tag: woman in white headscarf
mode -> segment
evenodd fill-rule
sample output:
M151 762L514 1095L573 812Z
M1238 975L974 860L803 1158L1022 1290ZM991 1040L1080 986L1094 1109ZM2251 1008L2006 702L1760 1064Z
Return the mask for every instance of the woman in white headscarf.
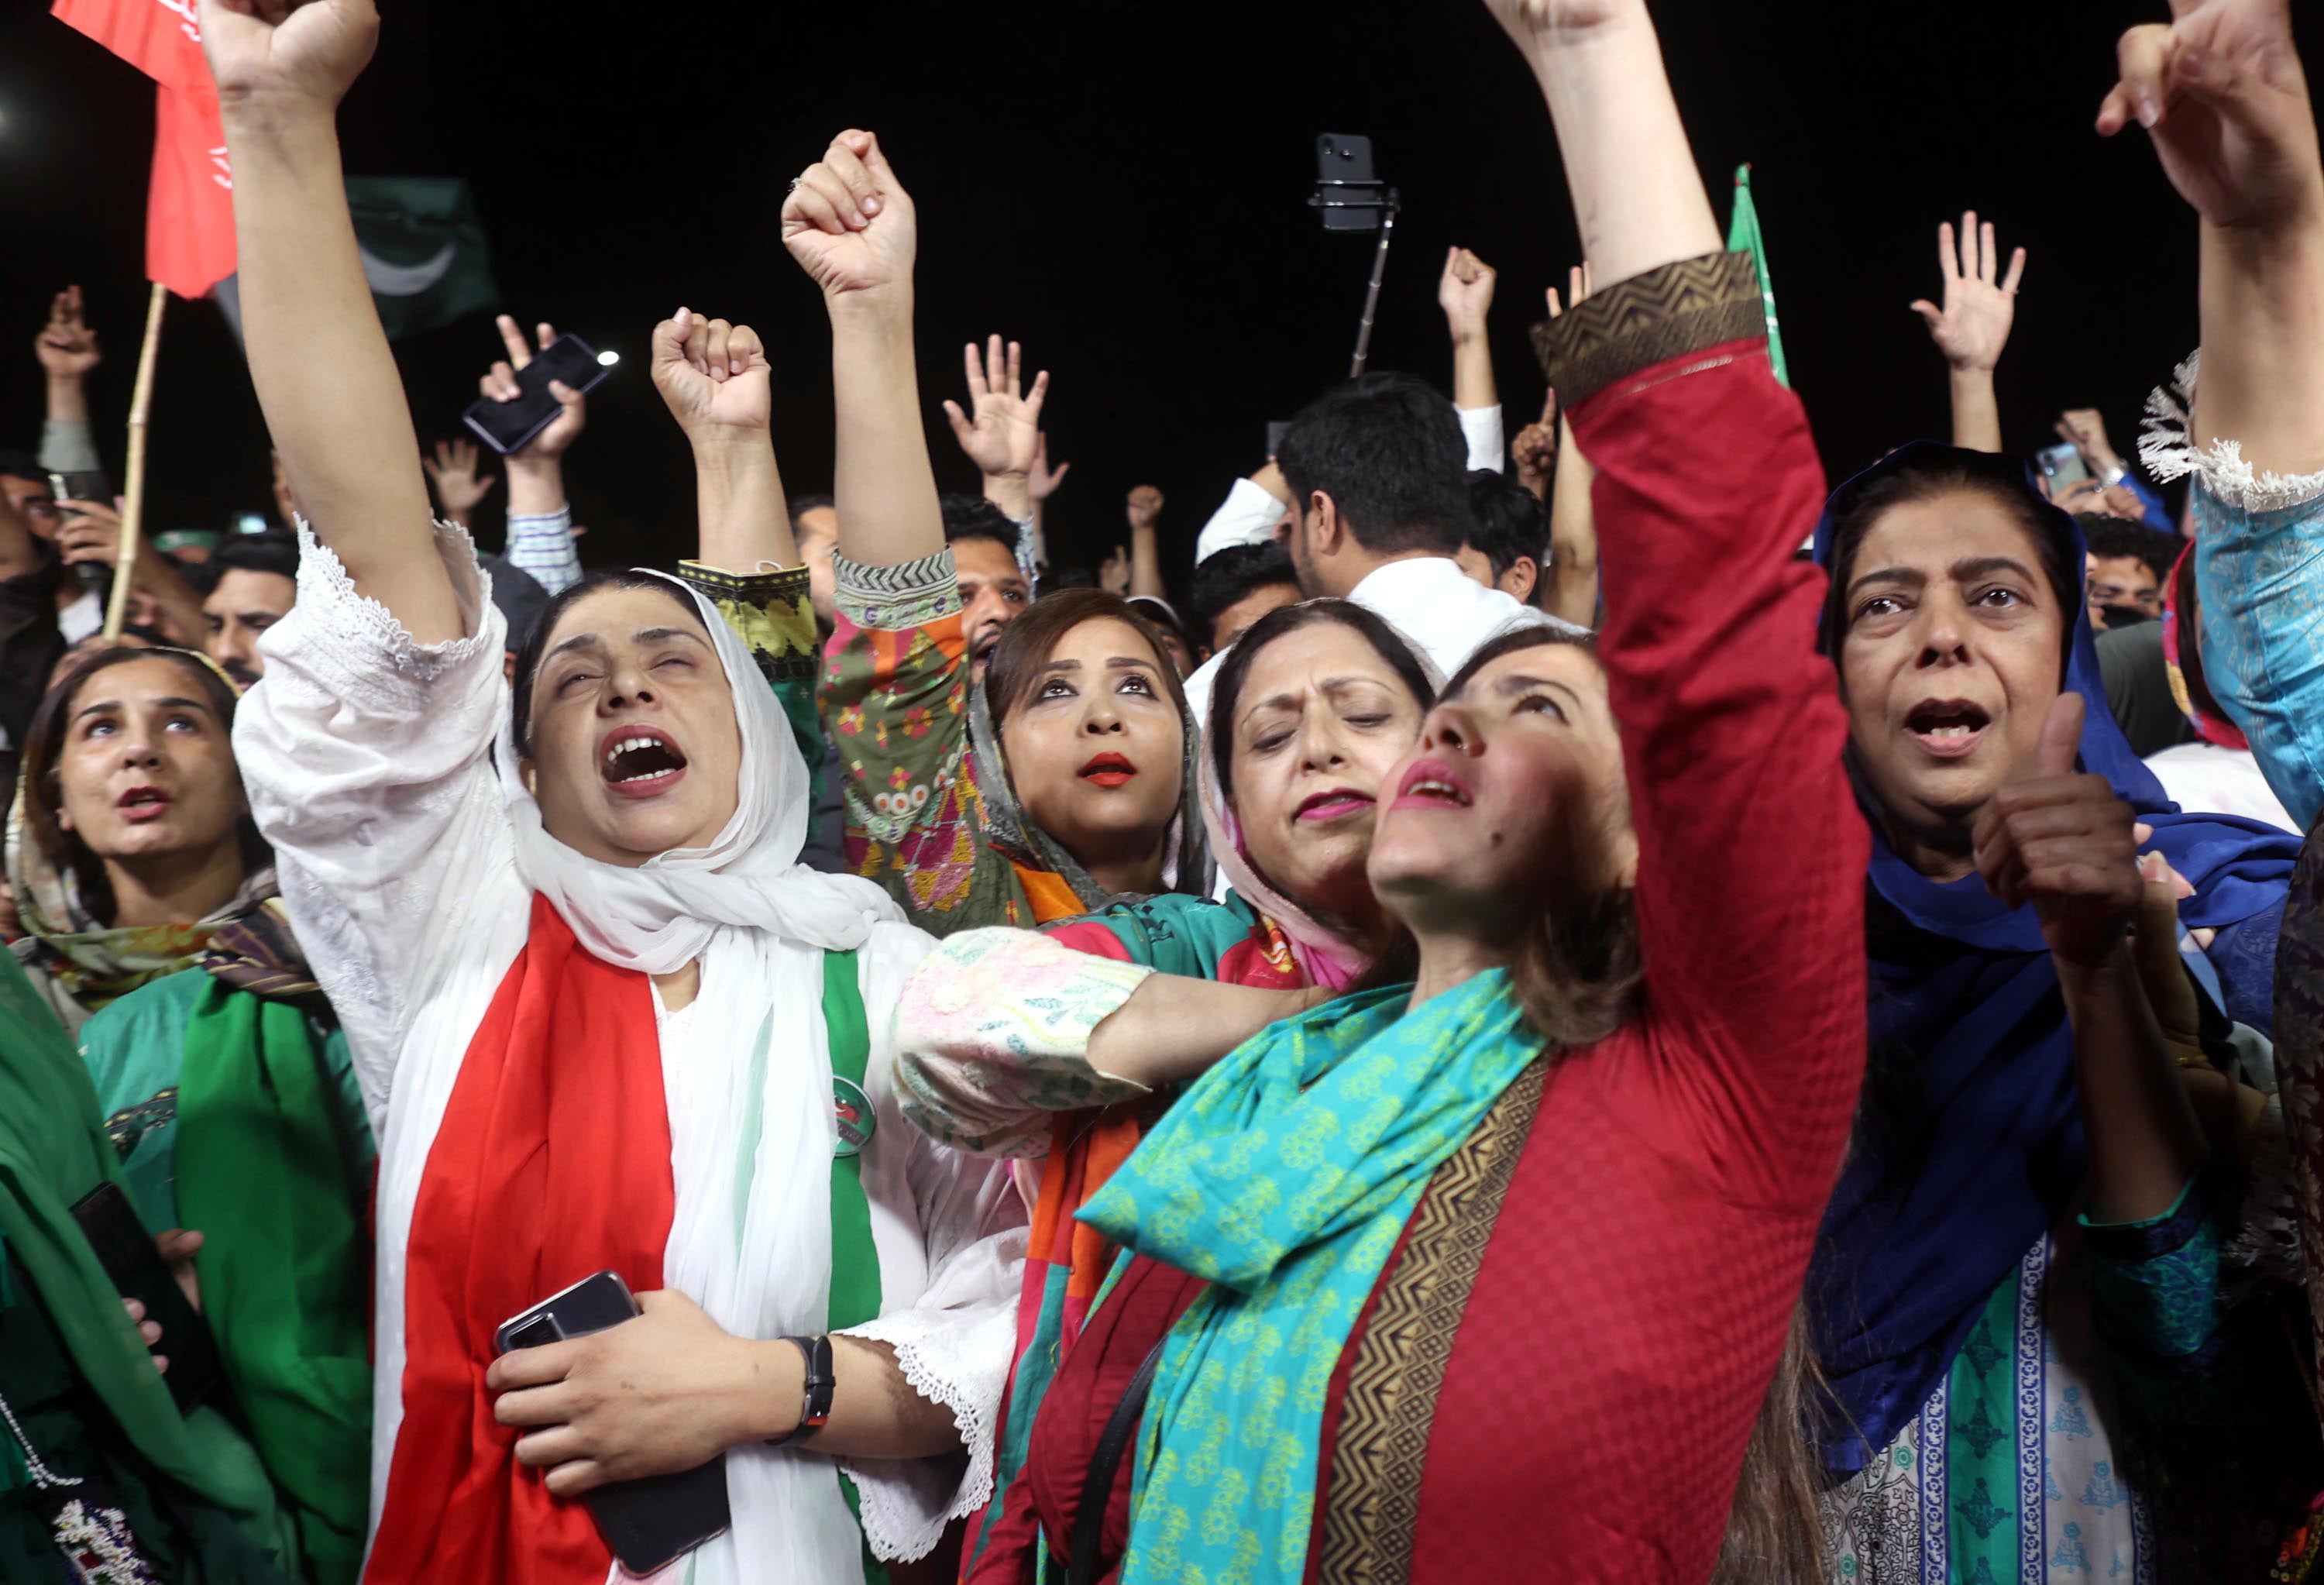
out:
M989 1428L1007 1364L1024 1215L1003 1171L927 1143L899 1120L890 1086L885 1014L927 945L871 884L800 868L808 775L782 711L745 648L705 598L654 573L612 574L575 586L548 610L507 682L502 628L465 531L429 523L407 410L361 273L333 142L333 111L376 41L372 0L313 0L272 25L242 0L205 0L203 38L226 105L252 372L298 498L311 516L297 605L267 640L268 677L245 702L235 732L254 817L276 847L284 895L318 978L341 1013L380 1143L373 1529L367 1580L468 1579L585 1585L607 1578L612 1555L576 1497L602 1484L695 1469L723 1454L733 1526L676 1565L697 1585L860 1579L877 1559L918 1558L990 1489ZM539 1300L607 1267L643 1295L641 1318L592 1336L493 1358L498 1324ZM694 434L705 515L782 521L771 447ZM765 391L756 345L693 346L677 320L657 334L658 363L683 342L700 403Z

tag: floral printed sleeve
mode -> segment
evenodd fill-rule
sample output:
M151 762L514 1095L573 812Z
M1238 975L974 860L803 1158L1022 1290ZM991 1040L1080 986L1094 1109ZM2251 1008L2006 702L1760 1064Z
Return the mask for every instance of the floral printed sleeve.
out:
M1047 1151L1052 1115L1132 1100L1148 1093L1145 1085L1100 1073L1086 1059L1091 1035L1154 971L1139 964L1075 950L1039 933L988 927L951 936L923 962L906 986L895 1021L896 1083L902 1112L922 1132L954 1148L989 1156L1038 1156Z
M897 567L873 567L835 556L836 622L824 656L821 708L844 771L849 869L883 885L915 923L938 935L982 925L1033 923L1010 865L982 840L982 816L969 745L966 649L952 553L948 551Z

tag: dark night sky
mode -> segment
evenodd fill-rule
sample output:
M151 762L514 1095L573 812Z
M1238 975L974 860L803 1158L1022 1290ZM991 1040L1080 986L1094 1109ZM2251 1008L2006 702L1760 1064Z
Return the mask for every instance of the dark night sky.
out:
M1450 380L1434 283L1447 244L1471 245L1501 271L1495 353L1513 429L1541 400L1524 332L1576 244L1546 111L1483 5L1460 0L1347 5L1312 0L1108 0L974 6L888 0L816 7L608 0L386 0L383 46L343 115L348 168L360 174L466 174L475 186L511 308L625 353L567 470L594 560L672 559L692 540L685 446L651 390L642 359L650 324L680 303L760 326L777 364L777 441L794 492L827 488L831 444L827 339L817 296L781 252L775 221L786 182L844 124L875 128L921 207L919 334L924 402L946 487L973 488L936 404L960 393L960 343L999 328L1053 372L1051 456L1075 465L1050 514L1056 555L1093 561L1119 534L1122 493L1142 481L1165 488L1174 565L1231 479L1257 465L1266 427L1345 370L1370 244L1321 233L1305 204L1318 131L1369 133L1406 201L1373 361ZM2098 404L2127 452L2142 394L2194 343L2193 226L2139 135L2103 143L2089 129L2119 29L2163 10L2118 1L1905 7L1785 1L1657 7L1677 94L1723 218L1733 164L1752 160L1791 367L1835 474L1945 423L1943 367L1906 303L1936 291L1933 226L1973 204L2033 253L2000 392L2010 442L2040 445L2061 405ZM83 282L111 356L95 382L102 438L116 467L139 323L151 86L26 0L0 14L0 444L34 443L42 390L29 348L54 286ZM155 527L210 524L265 501L265 438L245 373L214 308L174 302L160 375L150 464ZM451 434L497 339L483 318L397 347L422 438ZM499 490L479 525L496 542Z

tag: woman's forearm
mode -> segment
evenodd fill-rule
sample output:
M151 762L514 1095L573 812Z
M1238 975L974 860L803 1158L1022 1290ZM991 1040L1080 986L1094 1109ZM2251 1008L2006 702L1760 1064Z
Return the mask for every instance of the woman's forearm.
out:
M1993 370L1955 367L1950 372L1950 406L1953 446L1965 449L1998 454L2003 447Z
M2094 966L2078 966L2061 961L2057 967L2074 1036L2076 1068L2089 1149L2089 1216L2095 1221L2119 1223L2147 1220L2168 1212L2207 1157L2207 1143L2137 972L2127 942Z
M1549 106L1583 247L1599 290L1667 263L1720 250L1723 243L1671 91L1653 23L1643 6L1569 37L1544 29L1521 41Z
M234 197L245 348L262 409L300 506L363 593L382 602L422 644L462 636L452 585L432 547L429 504L407 402L365 279L350 218L332 112L322 105L229 99L224 106L225 129L235 174Z
M853 560L871 566L899 565L935 554L945 547L942 520L918 404L908 291L873 309L835 304L832 316L836 419L835 486L841 552Z
M2294 475L2324 470L2324 196L2273 225L2231 227L2201 224L2200 292L2202 363L2197 385L2192 439L2205 450L2219 440L2239 441L2244 458L2259 470Z
M1116 1010L1096 1026L1088 1044L1088 1064L1101 1074L1152 1087L1194 1078L1269 1024L1317 1003L1323 992L1276 991L1159 973L1149 975Z
M749 441L697 445L695 455L700 531L698 559L710 566L745 574L760 570L763 563L783 567L798 565L777 459L770 440L761 433Z

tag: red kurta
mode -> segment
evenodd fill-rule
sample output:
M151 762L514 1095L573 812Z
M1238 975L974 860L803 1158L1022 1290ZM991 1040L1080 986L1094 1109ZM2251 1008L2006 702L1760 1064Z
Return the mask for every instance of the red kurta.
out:
M1823 576L1793 556L1821 507L1823 479L1798 401L1773 380L1761 340L1703 346L1617 381L1572 409L1575 436L1600 472L1594 495L1609 617L1602 637L1641 853L1637 896L1646 982L1641 1015L1605 1042L1554 1061L1535 1105L1520 1085L1432 1181L1341 1359L1327 1407L1309 1578L1326 1581L1704 1580L1714 1564L1744 1451L1768 1386L1849 1129L1865 1056L1861 891L1869 839L1840 765L1847 728L1831 665L1813 650ZM1093 1326L1061 1373L1036 1424L1028 1480L1053 1547L1063 1549L1102 1412L1178 1305L1153 1304L1150 1328ZM1681 297L1674 285L1735 289L1713 261L1689 261L1607 294ZM1123 1459L1106 1555L1117 1559L1130 1459ZM1621 301L1586 305L1617 324Z

